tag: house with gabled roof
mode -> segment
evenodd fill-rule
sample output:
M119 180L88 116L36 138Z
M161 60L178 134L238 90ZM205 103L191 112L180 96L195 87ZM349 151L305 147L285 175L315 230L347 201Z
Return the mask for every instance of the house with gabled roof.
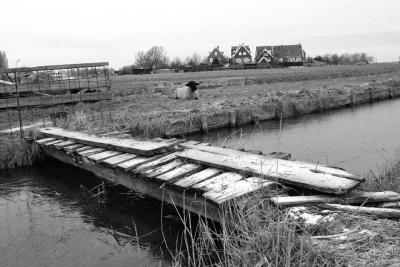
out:
M244 44L240 44L239 46L232 46L231 49L231 63L234 64L248 64L252 62L252 58L250 48L249 46L245 46Z
M294 45L289 45L267 46L257 46L256 51L255 62L259 64L275 64L289 66L296 66L303 65L306 55L303 49L301 44Z
M216 65L225 64L227 63L227 59L222 51L220 51L219 46L217 46L210 52L208 58L207 56L207 61L206 63L210 65Z

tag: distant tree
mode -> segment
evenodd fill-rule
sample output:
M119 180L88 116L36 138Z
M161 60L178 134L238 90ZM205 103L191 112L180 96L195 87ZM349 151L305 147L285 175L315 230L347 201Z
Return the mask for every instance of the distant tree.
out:
M179 57L175 57L170 63L170 67L174 69L179 69L182 65L183 67L184 63Z
M4 51L0 51L0 72L3 71L3 70L8 68L8 60L5 52Z
M135 65L139 67L146 68L151 68L154 70L158 68L161 68L166 67L164 66L168 64L168 58L164 49L162 46L153 46L147 51L141 51L136 54L136 58Z
M193 67L199 65L201 63L201 59L200 55L196 54L198 53L192 53L194 54L190 57L186 57L185 60L185 64L188 65L192 66Z
M339 63L339 58L338 54L332 54L330 58L330 60L331 64L336 65L340 64Z
M323 60L322 56L319 55L315 57L314 58L315 61L319 61L322 62Z

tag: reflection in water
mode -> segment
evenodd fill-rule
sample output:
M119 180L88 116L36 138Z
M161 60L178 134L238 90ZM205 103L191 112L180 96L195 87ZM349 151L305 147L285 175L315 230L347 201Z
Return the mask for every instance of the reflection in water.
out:
M351 109L336 110L322 114L312 114L295 118L283 119L281 132L279 121L266 121L257 126L247 126L240 129L229 129L215 130L204 136L192 136L191 139L198 140L231 147L243 147L247 149L253 149L260 150L266 153L277 151L290 152L294 159L306 161L333 166L339 166L360 175L365 175L371 170L376 171L380 165L391 159L400 145L400 121L398 117L400 110L400 99L380 102Z
M159 266L168 265L170 258L168 251L164 244L161 229L161 202L146 198L119 186L106 185L106 199L100 203L95 199L87 198L78 187L83 184L87 189L97 185L101 182L89 173L75 169L60 163L50 161L36 169L30 168L11 173L0 173L0 266ZM181 229L181 225L176 221L163 219L163 231L169 248L175 251L176 238ZM164 209L164 217L169 213Z

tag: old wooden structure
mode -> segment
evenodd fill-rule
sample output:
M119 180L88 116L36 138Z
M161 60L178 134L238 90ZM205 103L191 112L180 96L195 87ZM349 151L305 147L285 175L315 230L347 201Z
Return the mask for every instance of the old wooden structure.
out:
M99 177L125 186L146 195L219 222L221 210L235 200L258 191L278 188L283 184L305 188L315 191L336 195L340 195L348 193L358 186L363 180L346 171L312 164L282 159L279 154L265 156L229 149L217 147L195 141L188 141L177 139L146 139L142 140L117 136L109 133L87 134L89 133L67 131L60 128L44 128L40 129L43 138L35 141L42 149L45 154L71 165L90 171Z

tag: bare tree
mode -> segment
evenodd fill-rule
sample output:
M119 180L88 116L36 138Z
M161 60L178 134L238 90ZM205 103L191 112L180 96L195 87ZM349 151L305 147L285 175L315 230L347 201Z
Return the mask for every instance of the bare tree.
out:
M201 59L200 55L196 54L198 53L192 53L194 54L190 57L186 57L185 59L185 63L188 65L193 66L191 67L199 65L201 63Z
M166 55L166 53L163 47L161 46L153 46L147 51L141 51L136 54L136 60L135 65L139 67L146 68L151 68L154 70L158 68L161 68L168 64L168 59Z
M182 66L184 65L184 61L183 63L182 61L179 57L175 57L170 63L170 67L174 69L178 69Z
M4 51L0 51L0 72L3 71L3 70L8 68L8 60L5 52Z

